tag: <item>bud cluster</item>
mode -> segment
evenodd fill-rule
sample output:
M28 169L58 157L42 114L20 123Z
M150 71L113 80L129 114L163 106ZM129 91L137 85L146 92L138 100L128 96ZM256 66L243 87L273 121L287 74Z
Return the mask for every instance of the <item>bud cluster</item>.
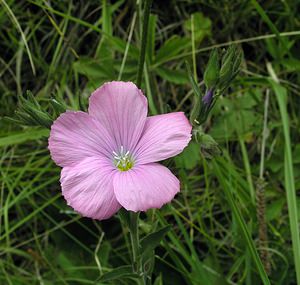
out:
M50 99L48 100L53 110L52 115L48 112L44 111L42 107L30 91L26 91L26 99L23 95L19 96L18 108L15 112L15 118L5 118L11 121L20 125L39 126L49 128L52 124L56 117L60 114L66 111L66 107L55 99Z
M198 85L195 81L188 64L187 67L190 81L193 88L194 94L194 102L192 110L190 116L190 121L194 126L198 126L204 123L207 119L209 113L213 107L218 97L223 94L230 85L239 72L243 57L243 52L241 48L235 45L231 45L225 52L220 59L220 52L216 49L212 51L204 74L205 91L204 96Z

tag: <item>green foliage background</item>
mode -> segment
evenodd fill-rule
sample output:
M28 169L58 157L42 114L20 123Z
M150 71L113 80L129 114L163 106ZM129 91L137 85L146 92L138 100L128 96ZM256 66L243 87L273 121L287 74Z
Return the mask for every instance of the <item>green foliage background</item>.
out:
M148 98L150 115L181 110L190 115L193 95L184 64L185 60L190 61L201 86L204 71L211 50L215 47L223 48L234 42L241 44L245 55L242 71L226 95L219 99L203 129L222 146L223 154L210 160L205 158L203 150L194 142L179 156L164 162L181 180L181 192L172 203L159 210L151 210L141 216L140 228L143 235L170 223L171 229L156 250L156 262L153 279L156 285L209 284L261 284L260 277L226 193L231 193L259 253L256 190L260 167L265 97L269 94L267 133L264 168L268 243L267 247L271 269L269 277L272 284L297 284L294 257L300 255L293 249L290 225L299 227L298 217L288 215L292 203L286 203L296 190L298 214L300 210L300 123L299 116L300 24L297 12L300 8L300 1L248 1L212 0L154 1L149 23L148 42L142 88ZM0 124L0 284L136 284L129 278L97 281L101 275L119 266L131 265L127 227L121 225L117 217L102 222L81 218L69 208L61 196L59 181L60 169L51 161L47 147L48 130L35 127L24 127L2 118ZM44 109L52 112L47 99L52 98L65 102L68 109L86 110L89 94L104 82L114 80L135 81L140 47L141 6L132 1L50 1L0 0L0 115L13 117L19 97L29 88ZM287 161L284 154L290 152L292 159Z

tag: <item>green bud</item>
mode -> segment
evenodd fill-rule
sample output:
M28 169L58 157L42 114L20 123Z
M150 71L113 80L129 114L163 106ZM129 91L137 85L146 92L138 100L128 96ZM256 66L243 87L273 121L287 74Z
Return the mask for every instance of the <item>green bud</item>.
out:
M220 77L219 88L221 89L226 88L229 84L231 77L232 79L233 70L233 66L234 50L233 46L230 46L227 50L222 59L222 65L220 71Z
M201 151L204 157L208 159L212 159L214 157L222 154L222 150L212 137L208 135L204 135L204 139L203 137L204 142L201 146Z
M226 89L239 72L243 56L243 52L241 48L236 45L231 45L227 50L222 59L222 64L220 72L220 80L218 86L219 89L222 90Z
M207 89L211 89L215 87L219 78L220 68L219 58L219 54L217 49L215 49L211 52L210 56L204 75L204 81L207 88Z
M185 63L189 79L193 89L194 93L194 97L192 110L190 116L190 121L193 126L196 126L200 124L199 117L201 117L201 112L203 104L202 101L202 97L203 97L200 89L193 76L189 65L187 61Z
M216 156L221 154L222 153L221 149L218 144L210 135L206 134L201 130L203 129L199 129L195 132L196 140L200 145L201 152L205 158L211 159Z
M239 73L243 58L243 50L238 46L237 45L234 59L233 67L233 71L232 80L236 77L238 73Z
M43 111L42 111L41 107L30 91L27 91L27 99L22 96L19 97L19 104L17 112L16 110L16 115L18 119L26 125L37 126L42 126L47 128L51 128L50 127L53 121L49 114Z
M25 125L32 126L32 125L36 125L38 123L33 119L28 115L29 114L16 110L18 111L15 111L16 118Z
M50 102L57 116L61 115L60 114L65 112L66 111L66 107L60 102L53 98L53 99L50 100Z
M193 126L198 125L201 123L197 120L201 110L202 101L200 97L198 96L194 96L193 107L190 116L190 122Z
M36 108L40 109L40 106L36 99L30 90L27 90L26 93L29 103L30 101ZM25 99L22 97L21 97L21 98Z
M46 113L37 109L33 109L32 107L28 107L27 110L26 110L29 115L32 118L37 122L37 125L43 126L47 128L50 128L53 122L49 115Z

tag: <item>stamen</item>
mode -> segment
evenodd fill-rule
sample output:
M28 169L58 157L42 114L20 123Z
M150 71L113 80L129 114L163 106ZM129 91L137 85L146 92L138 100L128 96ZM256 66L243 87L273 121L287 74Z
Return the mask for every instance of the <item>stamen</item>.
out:
M126 171L132 168L133 167L134 163L133 157L131 156L129 151L124 152L126 151L125 150L123 146L120 146L120 150L117 152L114 151L112 152L115 166L121 171Z

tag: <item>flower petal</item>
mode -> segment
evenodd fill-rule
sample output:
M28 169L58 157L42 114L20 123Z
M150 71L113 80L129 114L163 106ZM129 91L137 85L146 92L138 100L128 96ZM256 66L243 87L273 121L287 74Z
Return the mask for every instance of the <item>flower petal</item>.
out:
M138 141L143 130L147 114L147 99L139 89L131 82L121 82L115 81L113 82L106 83L92 93L89 102L89 114L99 120L106 128L112 137L114 138L117 143L118 147L115 151L119 150L122 145L125 150L132 150Z
M153 163L145 165L138 165L132 168L131 170L122 172L117 172L114 177L114 192L118 201L125 209L133 211L145 211L151 208L159 208L164 204L170 202L174 197L176 193L180 191L180 184L178 179L173 175L169 169L157 163Z
M82 112L67 111L59 116L59 118L52 124L50 134L48 147L50 151L52 159L56 162L56 164L62 167L67 166L77 163L87 157L96 156L104 156L110 158L115 147L114 141L112 140L110 136L97 120L94 119L86 113Z
M109 218L120 209L120 205L116 199L113 188L113 177L116 172L112 165L105 160L102 159L89 157L77 164L69 167L65 167L62 169L60 182L61 182L62 191L63 195L67 201L68 205L72 207L75 211L79 212L82 216L100 220Z
M148 117L140 140L133 153L136 158L136 164L143 164L160 161L176 155L183 151L183 150L188 144L191 138L191 133L192 127L183 112L176 112Z

